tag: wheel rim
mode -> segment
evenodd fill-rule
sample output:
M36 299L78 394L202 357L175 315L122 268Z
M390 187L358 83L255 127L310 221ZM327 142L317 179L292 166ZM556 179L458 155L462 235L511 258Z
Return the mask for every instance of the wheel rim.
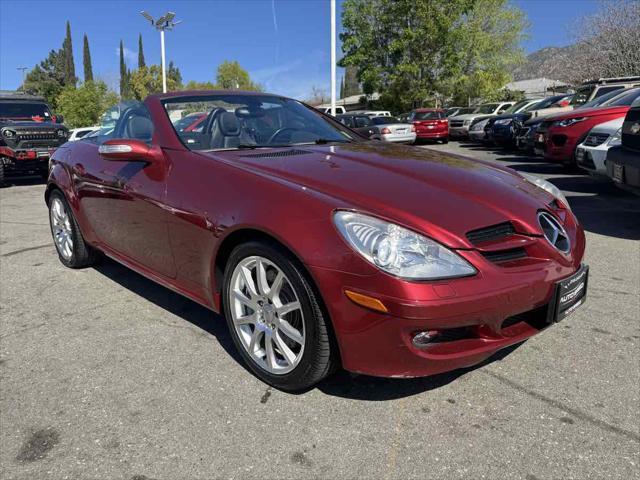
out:
M281 375L292 371L298 364L303 356L305 340L304 316L298 296L289 280L282 270L270 260L260 256L252 256L244 259L237 264L232 274L228 296L232 319L236 333L244 349L249 355L252 361L264 370L272 374Z
M67 260L70 260L73 254L73 239L70 216L63 203L59 198L54 198L51 203L50 210L50 218L54 242L57 250L62 257Z

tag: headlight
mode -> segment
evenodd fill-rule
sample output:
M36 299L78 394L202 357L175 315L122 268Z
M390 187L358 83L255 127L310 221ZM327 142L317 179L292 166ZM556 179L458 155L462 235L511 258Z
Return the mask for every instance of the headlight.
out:
M611 136L608 142L609 147L610 146L616 146L621 145L621 143L622 127L616 131L614 135Z
M563 127L567 127L583 121L587 119L587 117L580 117L578 118L573 118L567 119L560 121L554 122L554 125Z
M67 135L65 131L66 130L60 129L58 130L57 131L57 136L60 138L65 138Z
M570 206L566 198L562 192L556 186L549 182L534 175L520 172L519 174L526 180L549 193L557 199L561 201L563 205L570 209Z
M509 125L512 123L512 119L499 119L495 121L494 124L499 125Z
M470 130L476 131L481 130L483 130L487 122L488 121L481 121L474 124L470 127Z
M15 136L15 132L7 129L8 130L4 130L3 135L7 138L13 138Z
M464 120L463 125L466 126L470 125L471 121L472 120Z
M400 226L367 215L346 211L339 211L334 214L334 222L341 234L350 245L355 250L368 261L387 273L406 279L415 280L429 280L467 276L475 274L477 270L465 260L452 251L430 239Z

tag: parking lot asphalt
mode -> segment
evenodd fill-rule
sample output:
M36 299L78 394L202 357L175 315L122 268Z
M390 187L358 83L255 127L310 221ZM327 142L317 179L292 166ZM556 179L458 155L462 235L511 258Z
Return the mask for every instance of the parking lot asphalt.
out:
M573 315L521 345L500 354L478 367L424 379L394 380L339 373L308 393L292 395L269 388L247 372L235 353L222 318L107 259L95 268L74 271L64 268L57 259L50 237L42 184L21 181L0 191L0 479L138 479L286 478L579 479L638 478L640 458L640 200L605 182L566 172L561 167L512 153L453 143L425 147L492 161L547 178L564 191L587 232L586 262L591 266L588 302Z

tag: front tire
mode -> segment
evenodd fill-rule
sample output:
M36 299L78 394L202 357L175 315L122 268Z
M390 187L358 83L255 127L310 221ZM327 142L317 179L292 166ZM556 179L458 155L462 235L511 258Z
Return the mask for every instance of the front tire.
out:
M71 209L63 194L58 190L54 190L49 197L49 218L51 231L55 247L61 262L66 266L70 268L82 268L90 266L95 263L98 254L85 242Z
M234 343L244 361L254 374L263 381L279 389L290 391L304 390L316 384L332 371L335 363L326 318L308 278L294 257L284 249L272 243L253 241L238 246L232 252L226 266L223 287L223 303L225 316Z

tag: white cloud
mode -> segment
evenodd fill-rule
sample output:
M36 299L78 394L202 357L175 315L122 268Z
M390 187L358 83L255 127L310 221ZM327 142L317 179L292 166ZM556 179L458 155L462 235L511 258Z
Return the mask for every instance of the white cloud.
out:
M123 51L125 62L126 63L130 63L137 62L138 53L135 51L131 50L124 46ZM119 47L115 49L115 53L118 58L120 54L120 50Z

